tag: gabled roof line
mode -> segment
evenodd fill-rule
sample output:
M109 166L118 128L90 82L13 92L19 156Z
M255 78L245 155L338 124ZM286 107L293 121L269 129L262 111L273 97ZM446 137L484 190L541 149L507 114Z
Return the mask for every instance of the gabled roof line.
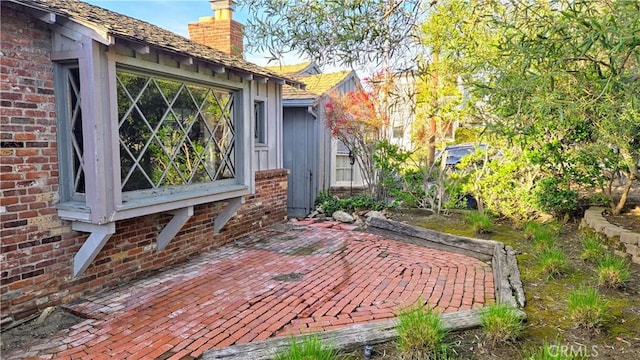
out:
M287 76L282 75L236 57L229 55L207 46L193 41L158 26L96 6L75 0L2 0L2 6L9 3L38 12L40 20L50 24L60 23L64 19L73 22L91 30L95 33L94 40L110 46L118 39L149 46L156 49L219 66L248 75L255 75L261 79L272 79L296 88L304 86L301 82Z

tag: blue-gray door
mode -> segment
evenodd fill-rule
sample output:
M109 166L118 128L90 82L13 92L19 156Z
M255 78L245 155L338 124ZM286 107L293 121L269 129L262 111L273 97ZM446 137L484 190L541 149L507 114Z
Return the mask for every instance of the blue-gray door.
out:
M312 211L317 192L317 147L316 119L304 108L285 107L283 114L283 157L284 167L290 170L288 181L288 198L287 203L289 217L304 217Z

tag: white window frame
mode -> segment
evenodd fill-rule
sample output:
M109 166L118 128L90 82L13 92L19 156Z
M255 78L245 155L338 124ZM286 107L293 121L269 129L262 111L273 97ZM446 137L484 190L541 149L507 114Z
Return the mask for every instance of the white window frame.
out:
M332 137L332 142L331 151L332 155L331 168L331 187L351 187L358 188L364 185L362 178L361 171L357 162L354 163L353 168L352 177L352 181L338 181L337 176L337 160L338 156L348 156L348 151L340 151L337 149L341 146L339 144L340 140Z

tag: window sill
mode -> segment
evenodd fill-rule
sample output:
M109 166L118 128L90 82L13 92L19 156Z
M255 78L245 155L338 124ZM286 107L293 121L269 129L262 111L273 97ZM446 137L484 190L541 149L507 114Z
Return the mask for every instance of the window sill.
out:
M146 215L165 212L196 205L226 200L250 194L249 188L245 185L233 185L217 186L206 189L201 189L193 191L179 192L172 194L131 200L117 206L110 216L107 222L111 222L133 218ZM59 218L66 220L94 223L91 218L90 206L81 202L74 201L57 204Z

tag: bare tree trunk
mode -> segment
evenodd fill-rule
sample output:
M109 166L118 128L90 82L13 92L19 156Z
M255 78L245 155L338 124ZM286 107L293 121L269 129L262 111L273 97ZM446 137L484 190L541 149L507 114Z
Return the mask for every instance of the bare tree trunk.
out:
M432 62L432 67L433 67L431 76L432 82L433 99L432 100L432 115L430 119L430 125L428 143L428 163L433 164L435 160L436 142L437 128L436 117L435 112L438 105L438 90L439 84L438 73L436 69L438 63L439 57L438 51L434 50Z
M625 184L619 201L615 204L612 203L612 215L620 215L625 205L632 186L635 180L638 176L638 171L631 171L626 174L627 176L627 180Z

